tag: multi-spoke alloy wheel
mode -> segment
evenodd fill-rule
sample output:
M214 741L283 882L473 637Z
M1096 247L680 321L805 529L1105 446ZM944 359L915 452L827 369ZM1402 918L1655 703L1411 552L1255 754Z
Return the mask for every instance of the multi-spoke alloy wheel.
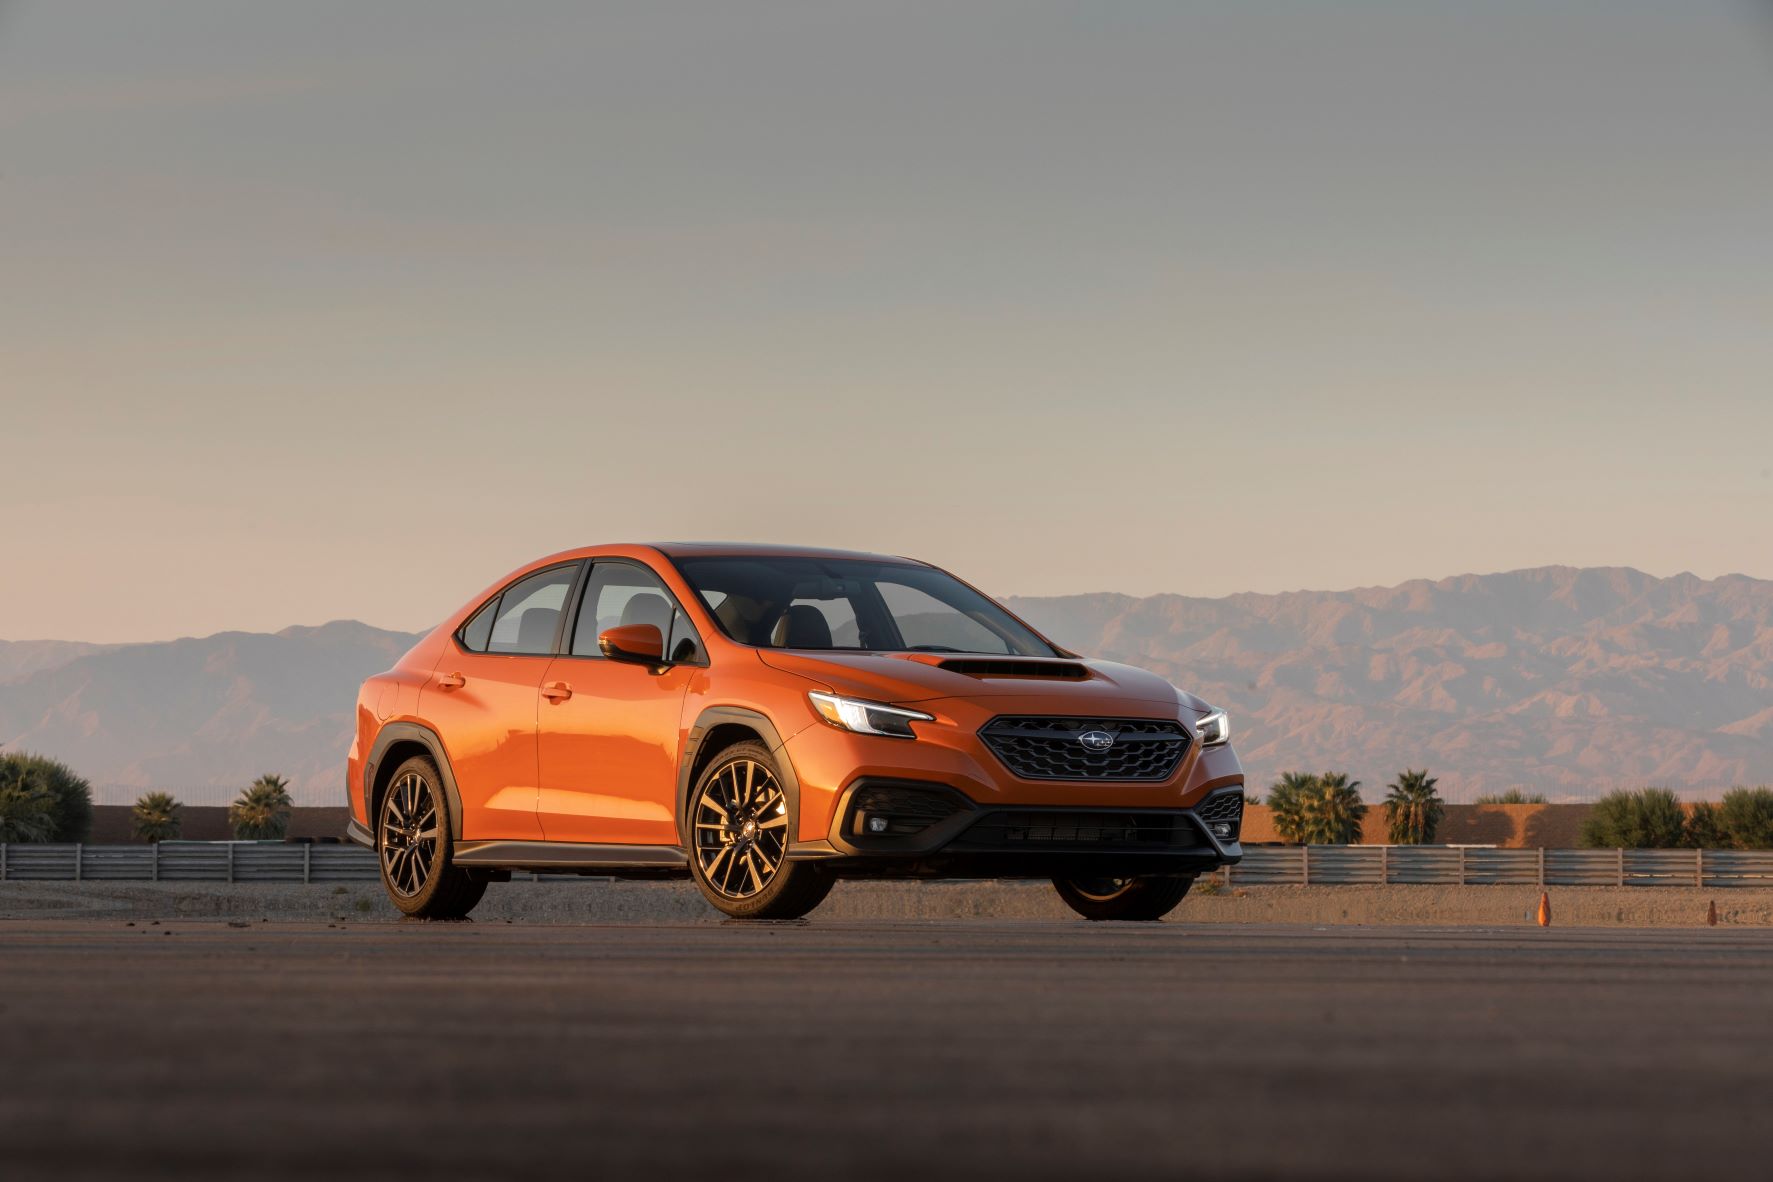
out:
M741 742L723 750L699 773L688 810L689 850L694 878L712 905L737 919L797 919L816 907L830 891L833 879L818 865L788 858L795 817L791 797L770 751L759 742Z
M1054 884L1061 898L1074 911L1089 920L1157 921L1174 909L1186 895L1194 880L1192 876L1104 877L1054 878Z
M437 919L464 918L484 894L488 879L452 865L450 819L437 766L426 756L414 756L399 765L383 793L376 823L383 884L396 908L408 916Z
M789 824L785 793L771 770L752 759L736 759L724 764L715 776L705 783L697 799L694 818L695 852L704 879L724 897L744 900L764 890L779 872L786 858Z
M438 847L438 813L429 788L418 771L406 771L388 789L382 816L381 853L384 876L391 890L405 899L417 897L429 881L437 859Z

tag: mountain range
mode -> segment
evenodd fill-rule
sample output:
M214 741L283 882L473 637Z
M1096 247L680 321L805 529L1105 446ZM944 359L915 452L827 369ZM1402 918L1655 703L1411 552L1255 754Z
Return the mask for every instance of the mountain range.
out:
M1377 799L1397 770L1427 766L1453 802L1518 786L1556 800L1582 800L1619 786L1668 785L1690 796L1713 794L1736 783L1773 783L1773 583L1739 576L1659 578L1625 568L1554 567L1344 591L1243 594L1217 599L1109 594L1006 598L1005 603L1060 643L1080 652L1147 667L1231 711L1236 741L1253 784L1265 784L1284 770L1346 769ZM100 801L125 802L146 786L169 788L190 804L222 803L263 771L288 776L298 803L337 803L356 687L364 677L388 667L418 636L343 621L267 634L231 633L152 644L100 645L50 641L0 642L0 744L61 757L99 786Z
M1102 594L1005 601L1053 638L1079 651L1152 669L1233 712L1234 739L1252 782L1267 783L1284 770L1346 769L1377 799L1396 771L1427 766L1452 802L1518 786L1556 800L1583 800L1621 786L1663 785L1691 796L1713 794L1734 784L1773 782L1773 583L1740 576L1657 578L1632 569L1550 567L1345 591L1234 595L1220 599Z

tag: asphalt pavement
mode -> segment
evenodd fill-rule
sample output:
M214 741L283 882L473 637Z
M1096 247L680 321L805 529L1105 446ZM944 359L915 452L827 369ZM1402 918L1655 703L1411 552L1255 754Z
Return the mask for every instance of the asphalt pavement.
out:
M491 1178L1119 1178L1314 1179L1763 1177L1773 1170L1773 933L1761 930L1295 928L986 921L761 925L277 924L25 920L0 923L0 1172L6 1179L452 1177Z

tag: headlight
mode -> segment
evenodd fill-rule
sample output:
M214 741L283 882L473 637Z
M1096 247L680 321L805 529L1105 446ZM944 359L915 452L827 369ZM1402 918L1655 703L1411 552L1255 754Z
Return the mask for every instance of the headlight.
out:
M817 713L829 724L857 733L895 737L916 738L910 724L914 721L934 721L932 715L898 707L821 692L809 692L808 697Z
M1230 728L1227 713L1221 710L1215 710L1201 717L1195 725L1196 739L1202 747L1212 747L1227 744L1230 740Z

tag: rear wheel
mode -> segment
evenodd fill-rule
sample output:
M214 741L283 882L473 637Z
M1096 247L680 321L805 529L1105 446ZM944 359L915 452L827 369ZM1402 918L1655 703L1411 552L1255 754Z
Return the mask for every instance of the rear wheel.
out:
M761 743L745 742L723 749L700 775L691 797L688 817L690 864L695 881L711 905L733 917L751 919L791 919L805 916L827 897L834 880L815 864L791 862L787 856L794 823L786 792L769 751Z
M1122 878L1054 878L1054 885L1061 898L1073 911L1091 921L1158 921L1174 909L1185 897L1195 879L1188 876L1139 876Z
M383 885L396 907L408 916L437 919L464 918L483 896L487 881L451 864L452 846L447 802L436 765L428 757L416 756L403 762L395 771L380 805L376 837Z

